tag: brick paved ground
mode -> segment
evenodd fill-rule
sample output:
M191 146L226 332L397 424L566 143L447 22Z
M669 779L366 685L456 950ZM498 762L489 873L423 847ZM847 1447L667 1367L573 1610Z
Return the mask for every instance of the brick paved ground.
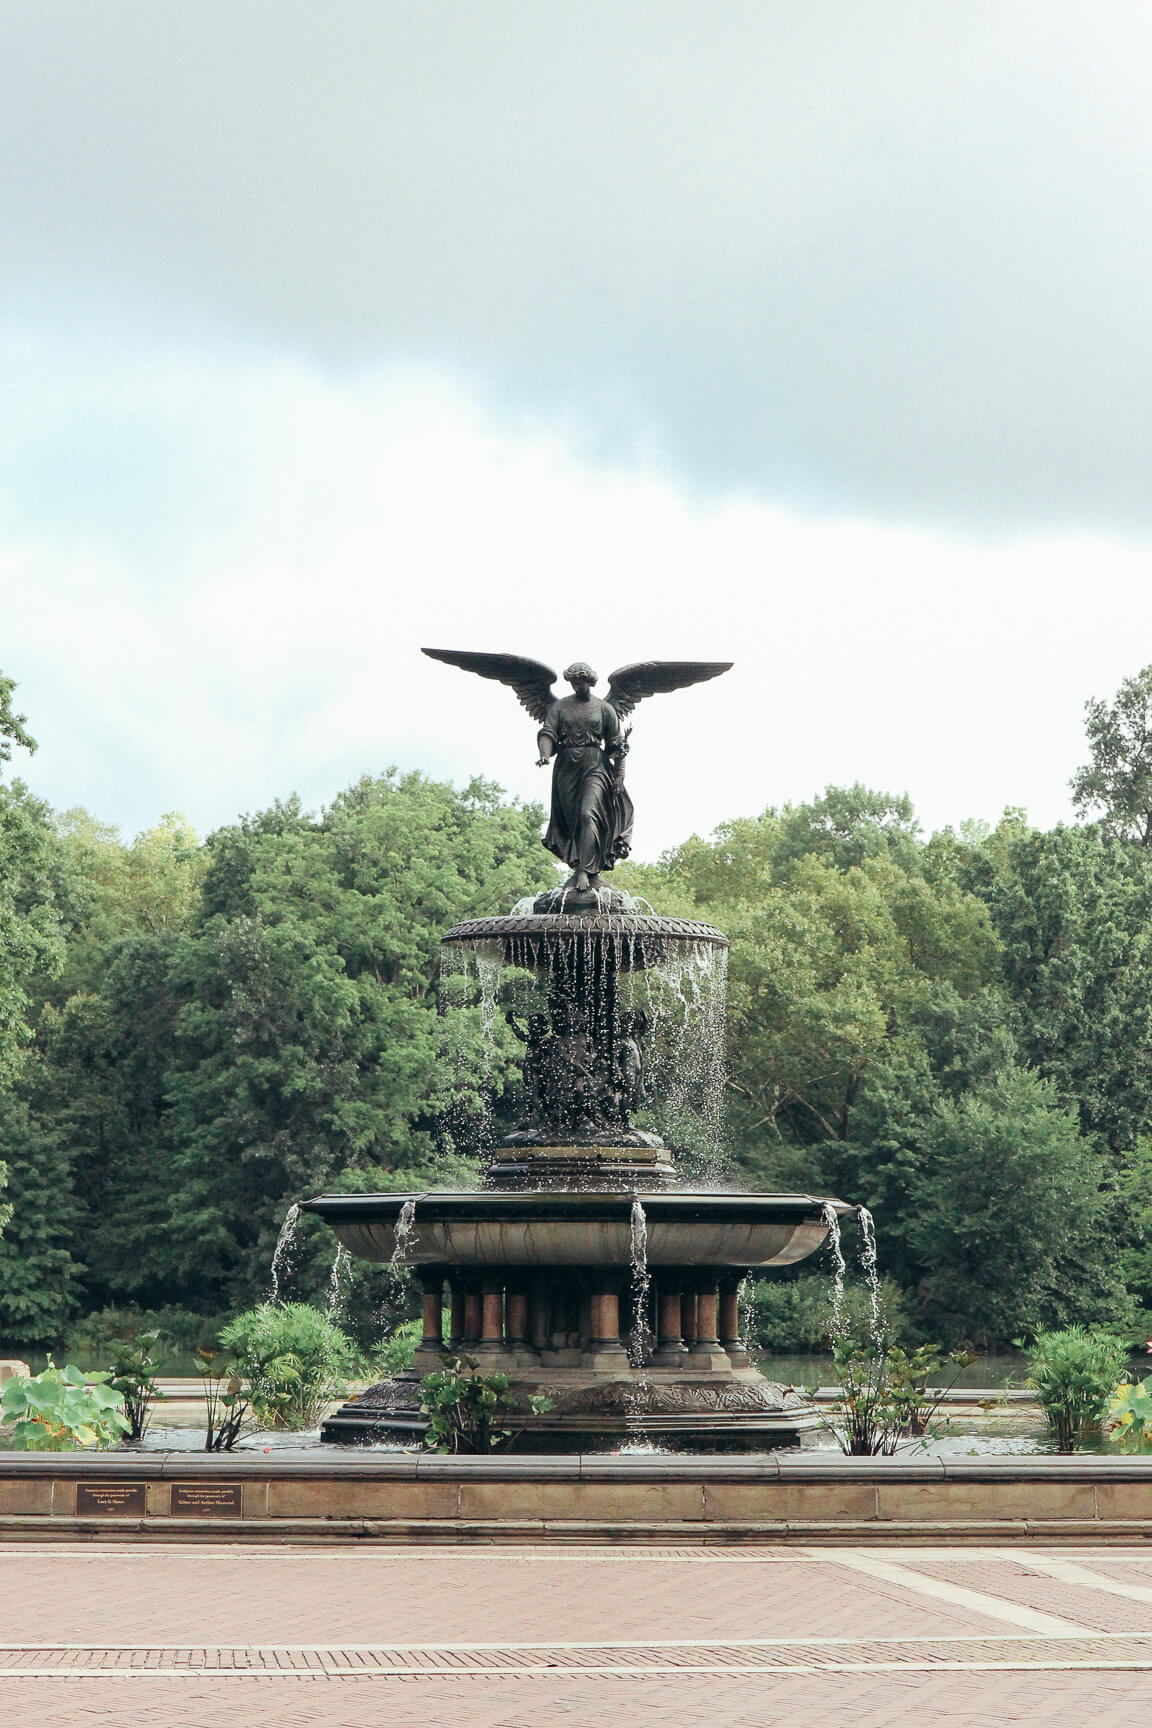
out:
M537 1728L546 1723L598 1728L612 1717L640 1728L827 1728L830 1711L851 1712L852 1728L1020 1723L1082 1724L1087 1714L1121 1709L1137 1718L1152 1709L1152 1557L1138 1550L812 1549L595 1551L591 1550L181 1547L0 1547L0 1695L6 1720L34 1720L39 1728L152 1723L158 1728L408 1727Z

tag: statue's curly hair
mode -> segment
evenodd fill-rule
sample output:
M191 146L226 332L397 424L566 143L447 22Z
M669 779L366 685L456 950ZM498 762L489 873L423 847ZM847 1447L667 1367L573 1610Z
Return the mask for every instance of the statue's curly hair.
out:
M598 680L598 676L591 666L586 662L574 662L566 668L563 673L564 679L571 683L578 677L585 678L594 686Z

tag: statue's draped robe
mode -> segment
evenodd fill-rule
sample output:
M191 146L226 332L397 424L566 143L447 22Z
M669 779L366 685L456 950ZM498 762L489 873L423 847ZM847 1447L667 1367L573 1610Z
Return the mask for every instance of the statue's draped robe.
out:
M550 738L555 753L550 821L542 844L575 871L582 870L594 878L629 854L634 808L619 776L619 785L608 756L620 742L620 720L611 704L594 696L584 700L569 695L551 703L539 736Z

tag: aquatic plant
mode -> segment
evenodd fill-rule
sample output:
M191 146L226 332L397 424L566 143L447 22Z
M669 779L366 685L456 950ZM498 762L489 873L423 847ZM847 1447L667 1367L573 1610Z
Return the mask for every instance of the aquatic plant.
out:
M315 1426L332 1402L346 1393L348 1376L355 1364L355 1348L344 1332L318 1310L304 1303L268 1303L236 1316L222 1331L219 1339L233 1371L247 1386L253 1415L261 1426L300 1429Z
M945 1356L938 1345L924 1345L908 1352L897 1346L879 1347L872 1341L861 1345L843 1337L833 1347L833 1360L841 1390L825 1421L844 1453L856 1456L892 1456L901 1443L922 1439L930 1430L931 1419L962 1368L974 1359L966 1352L953 1352Z
M509 1393L509 1377L504 1373L481 1374L479 1360L469 1355L444 1356L444 1368L423 1377L420 1388L420 1406L429 1419L427 1442L429 1449L453 1453L487 1454L507 1449L517 1432L500 1425L508 1410L516 1406L516 1399ZM554 1407L551 1399L540 1394L528 1400L533 1414L543 1414Z
M1038 1332L1031 1346L1015 1340L1027 1352L1028 1368L1025 1384L1034 1389L1060 1452L1074 1452L1084 1439L1100 1434L1111 1397L1125 1378L1129 1351L1125 1340L1111 1333L1094 1333L1078 1323L1060 1330Z
M7 1380L0 1395L0 1422L13 1425L7 1446L18 1451L66 1451L111 1445L130 1429L124 1413L122 1396L108 1385L108 1372L87 1373L71 1364L59 1369L50 1360L48 1367L36 1376L16 1375Z
M156 1377L166 1358L160 1354L161 1334L155 1331L138 1333L134 1344L124 1343L115 1353L110 1369L110 1386L124 1399L124 1412L129 1424L128 1440L140 1441L147 1432L157 1401L163 1399Z
M1124 1453L1139 1453L1152 1450L1152 1376L1137 1383L1123 1382L1117 1387L1109 1402L1108 1414L1112 1425L1112 1436Z

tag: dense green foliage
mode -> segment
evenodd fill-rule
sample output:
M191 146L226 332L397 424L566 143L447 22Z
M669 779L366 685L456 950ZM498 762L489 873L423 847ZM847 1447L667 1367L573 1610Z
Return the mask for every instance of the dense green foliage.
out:
M1112 703L1094 699L1086 705L1086 728L1092 760L1076 772L1072 782L1075 807L1086 814L1099 809L1105 832L1136 840L1143 846L1152 845L1152 667L1145 667L1138 675L1124 681Z
M394 1378L409 1369L423 1336L423 1320L419 1318L403 1321L382 1342L376 1359L381 1378Z
M954 1384L959 1372L972 1358L961 1352L952 1352L946 1360L938 1345L925 1344L910 1352L892 1344L858 1343L846 1336L833 1343L833 1369L840 1388L825 1421L846 1456L892 1456L900 1446L924 1439L945 1392Z
M393 771L357 782L316 815L291 798L200 840L173 814L127 845L83 811L55 814L18 782L0 782L0 1144L11 1214L0 1242L0 1343L56 1343L93 1311L154 1317L189 1312L188 1342L210 1343L208 1320L261 1302L285 1208L322 1187L393 1190L476 1180L476 1155L509 1114L521 1048L497 1015L488 1107L477 1009L447 1049L438 1008L438 937L455 919L501 910L556 877L539 841L540 816L479 781L464 790ZM992 829L970 824L924 837L907 801L852 786L690 839L653 866L623 865L616 877L667 913L709 919L731 933L729 1142L736 1179L752 1187L834 1192L872 1208L899 1337L983 1346L1080 1321L1125 1331L1152 1318L1152 879L1148 668L1110 705L1089 704L1090 765L1076 776L1076 799L1100 820L1041 832L1012 810ZM784 1348L818 1344L817 1265L759 1287L760 1333ZM359 1262L339 1296L344 1323L363 1349L411 1313L406 1289ZM283 1294L324 1305L334 1247L329 1230L305 1214L284 1260ZM0 678L0 766L31 740Z
M824 1353L828 1347L832 1289L825 1268L815 1271L785 1269L752 1282L749 1293L749 1334L754 1347L782 1354ZM906 1336L912 1319L904 1293L888 1278L881 1286L881 1310L884 1335L895 1343ZM863 1282L847 1285L844 1300L844 1322L853 1336L864 1337L870 1326L870 1301Z
M729 824L711 841L692 840L629 879L662 908L716 922L731 933L730 1038L733 1144L740 1172L754 1187L821 1188L867 1204L880 1222L884 1266L909 1297L908 1333L985 1345L1081 1318L1126 1329L1152 1296L1152 1158L1145 1140L1152 1124L1152 1007L1146 986L1148 945L1152 935L1152 855L1103 826L1037 832L1013 811L992 831L971 825L922 840L906 802L856 788L832 789L812 804Z
M1112 1424L1111 1435L1123 1452L1136 1454L1152 1450L1152 1376L1138 1382L1126 1381L1118 1386L1109 1402L1108 1418Z
M420 1383L420 1408L429 1421L425 1442L429 1449L450 1453L488 1454L506 1449L516 1437L516 1430L502 1426L516 1405L506 1373L483 1374L478 1360L471 1356L452 1357L444 1354L444 1368L424 1376ZM534 1414L543 1415L553 1408L553 1400L542 1394L530 1397L527 1405Z
M231 1371L240 1377L248 1389L252 1407L262 1427L305 1429L316 1425L334 1399L344 1395L353 1362L353 1349L344 1333L315 1308L305 1303L265 1303L236 1317L221 1332L221 1345L229 1360Z
M66 1451L111 1445L131 1431L122 1396L108 1384L110 1376L102 1372L87 1374L70 1364L61 1369L51 1364L36 1376L13 1376L5 1382L0 1399L0 1424L9 1429L3 1441L6 1449L32 1451Z
M1059 1331L1038 1333L1027 1352L1028 1368L1027 1383L1036 1393L1060 1452L1073 1452L1085 1438L1099 1435L1113 1395L1126 1378L1128 1347L1125 1340L1107 1334L1093 1333L1078 1324Z
M436 998L439 936L446 924L511 902L555 877L538 839L540 812L504 802L495 788L477 781L462 794L418 776L390 773L354 785L316 818L291 800L199 842L173 815L126 847L81 811L58 818L20 796L35 833L38 899L24 918L52 933L52 946L28 940L19 1002L34 1003L34 1042L0 1098L0 1123L13 1215L0 1246L0 1339L32 1343L59 1339L76 1310L132 1305L152 1313L173 1305L207 1315L234 1310L266 1295L272 1250L287 1204L333 1184L365 1190L422 1186L433 1176L471 1186L475 1151L493 1128L483 1102L478 1015L445 1063ZM331 1233L307 1219L291 1252L288 1295L318 1296L329 1280ZM377 1339L388 1278L362 1264L344 1298L350 1327L363 1345ZM512 1072L514 1050L501 1025L497 1082Z

